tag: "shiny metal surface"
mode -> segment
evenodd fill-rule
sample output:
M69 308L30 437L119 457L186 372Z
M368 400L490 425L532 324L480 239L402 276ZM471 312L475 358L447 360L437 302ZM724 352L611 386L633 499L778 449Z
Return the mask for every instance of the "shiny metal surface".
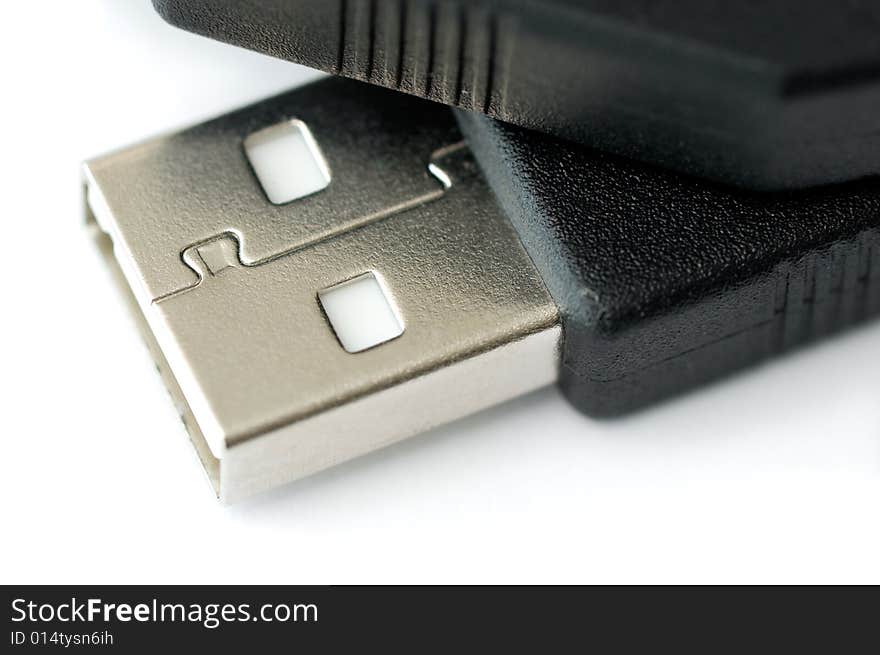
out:
M388 92L362 84L331 79L286 93L177 133L160 137L86 162L86 177L99 187L114 216L114 242L123 241L136 264L139 277L136 295L154 299L194 285L198 278L179 260L182 247L227 232L238 236L243 261L251 264L265 261L282 252L304 246L439 196L443 185L424 168L431 151L461 138L447 108L430 103L389 101ZM286 205L269 204L243 152L243 139L258 130L295 117L307 124L328 162L333 178L330 189Z
M275 98L183 132L87 163L88 199L97 222L113 241L115 257L157 344L157 363L162 367L220 497L227 501L306 475L552 382L556 378L559 321L555 304L459 139L449 111L420 101L346 81L330 80ZM326 190L281 208L267 202L246 164L240 142L248 133L282 118L306 119L327 158L334 179ZM405 324L405 332L393 340L356 354L343 350L318 303L318 291L371 271L380 274Z

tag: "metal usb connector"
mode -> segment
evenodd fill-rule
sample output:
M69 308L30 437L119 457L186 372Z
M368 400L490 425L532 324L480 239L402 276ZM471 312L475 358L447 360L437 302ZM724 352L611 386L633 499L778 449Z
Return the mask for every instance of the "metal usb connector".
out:
M219 497L228 502L320 470L553 382L558 375L559 314L539 275L464 146L448 108L344 80L331 79L273 98L195 127L89 161L84 165L88 207L142 317L154 354Z

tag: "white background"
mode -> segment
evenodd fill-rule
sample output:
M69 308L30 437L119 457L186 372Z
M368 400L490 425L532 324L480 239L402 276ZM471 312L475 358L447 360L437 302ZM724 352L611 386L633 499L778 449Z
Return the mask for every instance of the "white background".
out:
M145 0L14 3L4 18L2 136L2 414L0 582L215 583L476 582L880 582L880 324L866 327L623 420L599 423L577 414L555 390L546 390L240 505L222 508L213 498L174 410L105 268L81 225L79 160L219 113L301 82L314 74L304 69L184 33L162 23Z

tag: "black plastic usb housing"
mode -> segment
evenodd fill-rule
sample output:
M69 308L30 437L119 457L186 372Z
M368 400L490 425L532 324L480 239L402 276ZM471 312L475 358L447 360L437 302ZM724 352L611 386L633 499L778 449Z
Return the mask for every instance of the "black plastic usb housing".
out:
M152 0L164 20L186 30L328 72L407 93L660 166L746 188L768 190L793 189L842 182L880 173L880 131L876 112L880 98L880 4L868 1L786 0L735 2L720 0L282 0Z
M459 110L458 121L477 160L561 310L564 338L560 384L570 401L587 413L604 416L631 411L836 332L880 313L880 178L793 192L762 193L745 191L648 166Z

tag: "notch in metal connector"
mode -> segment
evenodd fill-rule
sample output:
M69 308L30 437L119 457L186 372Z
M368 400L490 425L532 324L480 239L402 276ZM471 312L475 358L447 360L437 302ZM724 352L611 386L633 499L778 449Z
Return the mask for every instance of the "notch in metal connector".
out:
M447 109L391 92L341 80L326 80L252 106L191 129L87 162L85 172L88 206L144 321L149 343L219 497L227 502L312 473L555 381L560 332L558 312L541 279L475 167ZM255 173L244 146L250 135L280 123L309 129L308 152L317 153L328 184L309 183L306 193L282 205L271 203L260 179L270 175L277 191L296 170ZM273 154L281 162L295 161L279 151Z

